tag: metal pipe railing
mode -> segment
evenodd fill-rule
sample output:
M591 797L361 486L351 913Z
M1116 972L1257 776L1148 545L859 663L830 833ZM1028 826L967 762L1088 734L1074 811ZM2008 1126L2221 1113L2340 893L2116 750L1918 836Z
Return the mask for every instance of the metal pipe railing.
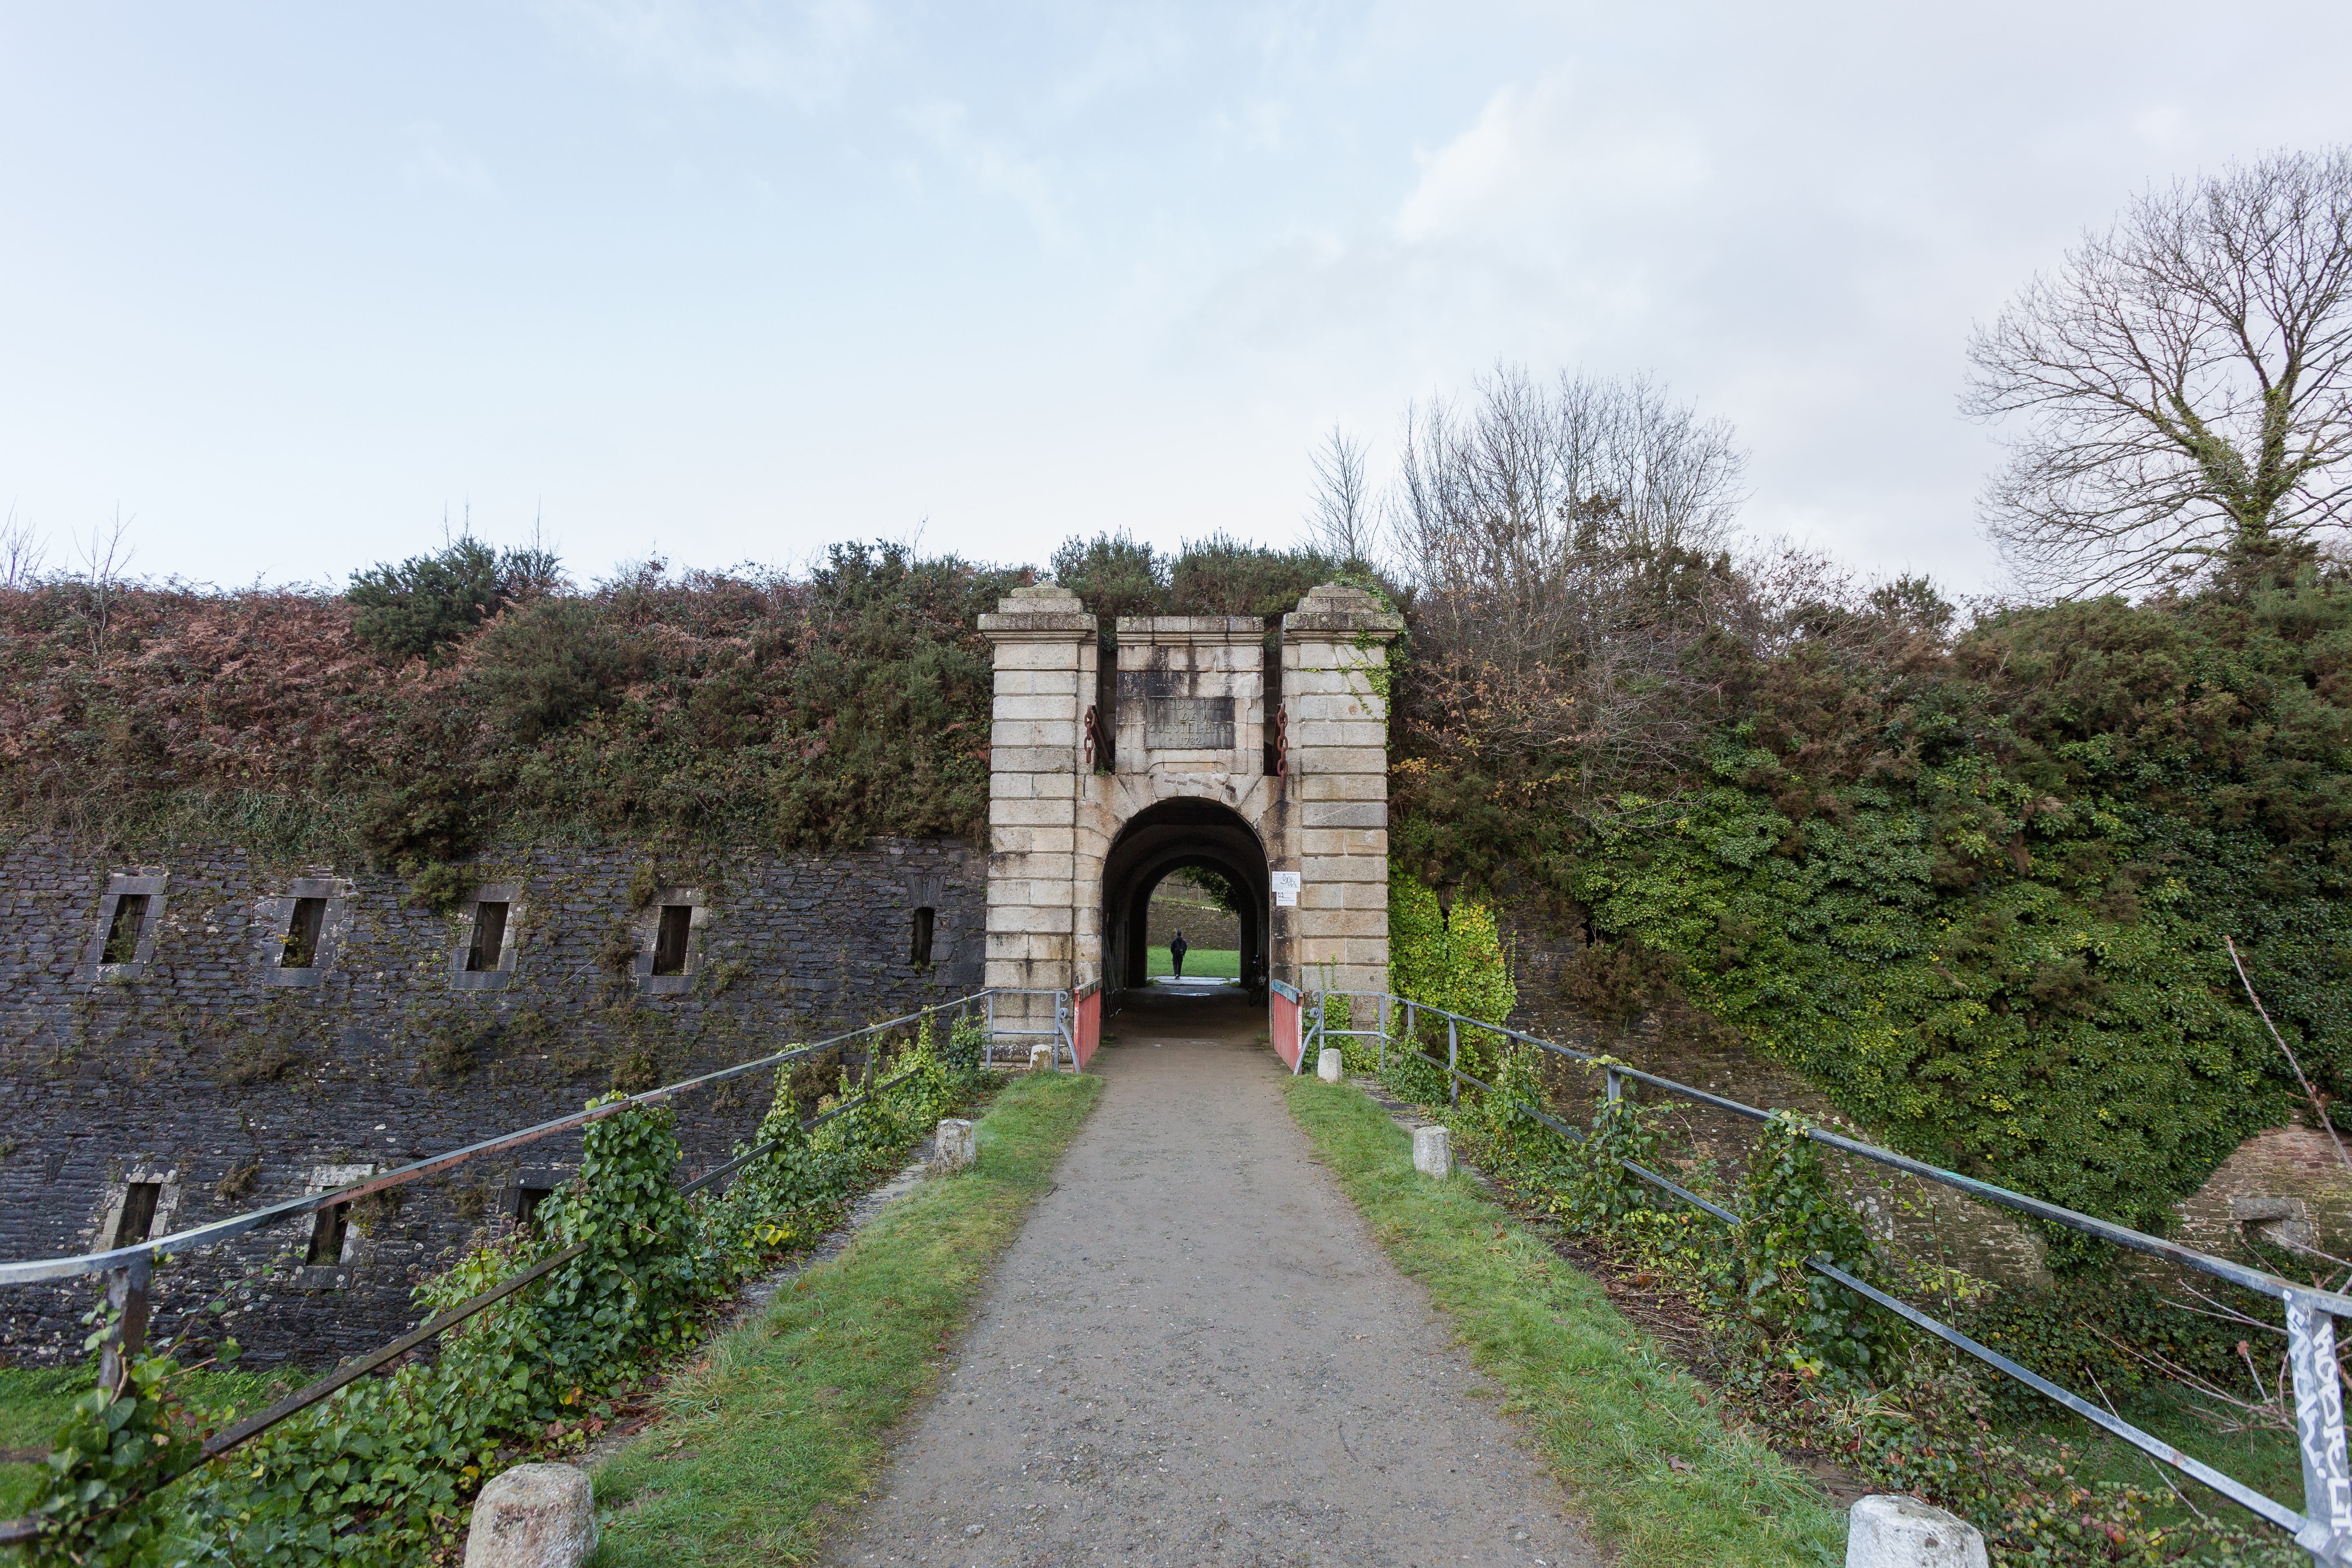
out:
M2294 1536L2295 1542L2320 1563L2352 1566L2352 1463L2348 1463L2340 1378L2335 1350L2335 1319L2352 1315L2352 1296L2309 1287L1824 1130L1801 1125L1801 1135L1841 1152L1956 1189L1969 1196L2227 1281L2281 1301L2284 1305L2305 1489L2304 1511L2295 1511L2011 1361L1963 1334L1817 1258L1810 1262L1815 1270L2043 1394ZM1606 1100L1619 1100L1626 1079L1747 1119L1766 1122L1776 1113L1497 1025L1383 993L1336 992L1308 993L1318 1020L1325 1002L1344 998L1353 1019L1357 999L1378 999L1382 1031L1392 1015L1391 1003L1403 1004L1406 1049L1447 1075L1448 1104L1457 1104L1464 1081L1492 1094L1500 1092L1459 1068L1459 1028L1465 1025L1603 1071ZM1628 1159L1619 1163L1639 1178L1730 1225L1741 1217ZM1419 1046L1418 1027L1423 1013L1446 1019L1447 1059L1441 1063ZM1515 1098L1509 1106L1573 1139L1583 1134ZM1384 1072L1390 1038L1383 1033L1380 1056Z
M1052 1035L1059 1051L1070 1046L1068 993L990 989L848 1032L506 1133L322 1194L289 1200L153 1240L85 1255L0 1263L0 1287L109 1273L109 1302L115 1314L113 1329L101 1348L100 1384L120 1389L124 1369L143 1349L153 1266L163 1258L209 1247L280 1223L402 1185L483 1157L591 1124L631 1107L652 1104L752 1072L772 1069L952 1010L967 1018L974 1003L984 1004L993 1046L996 995L1054 995L1057 1011L1052 1030L1004 1030L1009 1035ZM290 1396L206 1438L198 1465L217 1457L508 1298L587 1249L583 1243L562 1250L326 1375ZM876 1053L866 1052L856 1095L800 1126L803 1133L866 1102L911 1076L905 1072L876 1084ZM782 1137L761 1144L682 1184L682 1194L695 1193L784 1145ZM0 1521L0 1544L22 1542L38 1533L38 1520ZM157 1490L189 1472L184 1469L156 1483Z

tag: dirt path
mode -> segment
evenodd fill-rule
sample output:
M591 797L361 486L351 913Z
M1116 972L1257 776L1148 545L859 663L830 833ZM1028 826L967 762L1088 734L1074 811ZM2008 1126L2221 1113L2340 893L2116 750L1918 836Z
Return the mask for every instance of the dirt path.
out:
M1263 1013L1200 1005L1114 1022L1123 1043L1096 1058L1108 1092L1004 1262L940 1398L899 1447L877 1499L830 1544L828 1563L1017 1565L1133 1563L1588 1564L1601 1561L1568 1517L1559 1488L1524 1451L1420 1290L1391 1266L1286 1111L1276 1059L1253 1039Z

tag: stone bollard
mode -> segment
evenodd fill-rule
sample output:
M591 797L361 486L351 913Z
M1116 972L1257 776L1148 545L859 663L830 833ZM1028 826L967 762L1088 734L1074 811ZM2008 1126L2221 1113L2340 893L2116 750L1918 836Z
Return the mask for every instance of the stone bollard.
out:
M1846 1568L1988 1568L1988 1555L1982 1536L1976 1528L1949 1512L1906 1495L1874 1495L1856 1501L1850 1510Z
M1055 1066L1056 1047L1051 1045L1033 1045L1030 1053L1029 1062L1031 1071L1053 1071Z
M597 1530L591 1482L586 1473L570 1465L536 1463L516 1466L493 1478L482 1489L475 1504L464 1560L464 1568L577 1568L596 1551Z
M1414 1130L1412 1135L1413 1167L1421 1173L1443 1179L1451 1175L1452 1168L1449 1130L1443 1126L1425 1126Z
M1320 1049L1318 1059L1317 1075L1323 1082L1336 1084L1341 1080L1344 1071L1343 1053L1339 1047L1326 1047Z
M950 1174L971 1167L976 1163L976 1143L972 1123L969 1119L943 1119L938 1125L930 1169L936 1174Z

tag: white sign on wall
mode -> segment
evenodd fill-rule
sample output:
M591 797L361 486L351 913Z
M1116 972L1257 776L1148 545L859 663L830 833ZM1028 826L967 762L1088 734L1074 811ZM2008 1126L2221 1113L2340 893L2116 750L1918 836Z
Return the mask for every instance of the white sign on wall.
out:
M1294 907L1297 905L1301 884L1301 874L1296 871L1275 871L1270 873L1270 881L1276 907Z

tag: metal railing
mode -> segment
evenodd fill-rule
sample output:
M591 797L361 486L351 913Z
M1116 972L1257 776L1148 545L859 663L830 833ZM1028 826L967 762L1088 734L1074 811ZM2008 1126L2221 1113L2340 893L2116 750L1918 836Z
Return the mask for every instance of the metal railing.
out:
M0 1288L104 1275L116 1321L101 1348L100 1384L112 1389L121 1386L123 1370L144 1348L154 1266L164 1258L214 1247L249 1234L433 1176L485 1157L582 1128L628 1109L652 1105L752 1073L773 1070L950 1013L959 1023L980 1009L990 1028L984 1065L995 1065L994 1037L1052 1037L1056 1044L1055 1070L1070 1052L1070 994L1038 990L985 990L821 1040L617 1100L393 1169L331 1191L285 1201L168 1236L87 1254L0 1262ZM449 1309L377 1350L350 1361L286 1398L210 1436L191 1465L156 1484L163 1487L421 1346L530 1285L587 1250L582 1243L563 1249L491 1289ZM994 1006L998 996L1055 996L1054 1024L1049 1029L997 1027ZM858 1089L835 1107L802 1123L803 1133L848 1111L904 1079L905 1074L876 1083L877 1052L867 1050ZM783 1146L786 1137L761 1144L680 1185L686 1194L700 1190ZM0 1544L20 1542L39 1533L38 1520L0 1521Z
M1822 1259L1809 1260L1812 1269L2027 1386L2291 1534L2319 1563L2352 1566L2352 1483L2336 1346L2336 1319L2352 1316L2352 1296L2306 1286L1819 1128L1800 1127L1801 1136L1843 1153L1958 1190L1971 1198L2090 1236L2278 1300L2284 1308L2305 1492L2301 1512L2196 1458ZM1604 1097L1615 1102L1630 1080L1751 1121L1769 1121L1775 1113L1517 1031L1383 993L1309 991L1303 1010L1300 1067L1329 1038L1376 1039L1382 1073L1391 1047L1398 1047L1446 1073L1449 1103L1457 1104L1465 1082L1493 1095L1498 1089L1460 1068L1461 1037L1471 1029L1604 1070ZM1740 1224L1740 1216L1626 1159L1626 1171L1727 1224ZM1581 1141L1583 1131L1522 1100L1506 1102L1561 1135ZM1423 1020L1444 1021L1447 1056L1442 1063L1421 1047ZM1329 1027L1325 1016L1329 1002L1346 1003L1350 1027ZM1359 1003L1373 1003L1376 1028L1355 1027ZM1391 1031L1402 1011L1402 1036Z
M994 1065L993 1043L996 1038L1046 1038L1054 1045L1055 1071L1066 1058L1073 1071L1078 1070L1073 1028L1075 1009L1072 992L1066 990L1000 988L974 994L986 999L986 1014L990 1040L989 1065ZM1013 997L1052 996L1055 1005L1050 1028L1013 1028L999 1024L995 1004L999 996Z

